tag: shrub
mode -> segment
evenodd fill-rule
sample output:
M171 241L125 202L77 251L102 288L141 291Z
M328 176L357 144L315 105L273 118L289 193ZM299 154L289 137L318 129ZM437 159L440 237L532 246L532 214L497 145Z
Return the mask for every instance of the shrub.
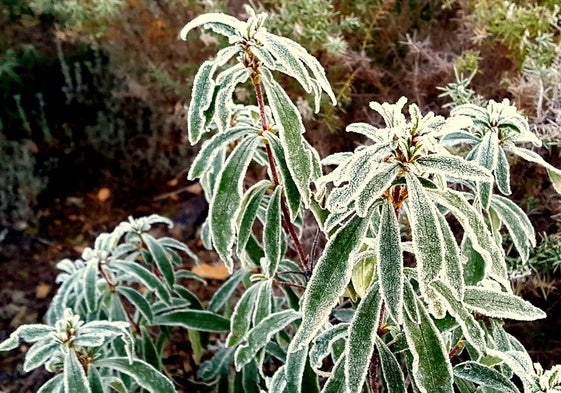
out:
M232 274L203 311L198 299L177 280L194 276L188 271L175 269L181 264L177 249L194 257L184 245L166 237L157 239L148 233L152 224L170 222L158 216L132 221L97 239L93 250L86 250L80 263L61 262L62 283L48 315L49 325L23 325L0 345L3 350L14 348L20 340L38 341L28 352L25 365L58 364L62 371L41 391L102 391L109 383L169 392L174 388L159 371L164 341L149 335L154 328L166 337L167 326L181 326L192 332L230 332L214 342L214 356L200 366L198 376L208 384L243 391L334 392L391 391L448 392L499 391L544 391L560 387L559 367L546 371L534 363L518 340L503 329L503 319L530 321L545 317L545 313L511 292L500 229L504 226L523 261L535 245L535 233L524 211L504 196L510 194L508 153L545 166L557 191L561 191L561 172L521 143L540 144L523 117L509 101L457 105L447 119L430 112L424 115L414 103L408 106L409 117L402 114L408 100L401 98L395 104L371 102L370 107L382 117L386 127L378 128L366 123L351 123L346 130L367 137L371 143L321 159L304 137L305 130L298 110L276 79L278 73L294 77L319 109L323 91L335 105L335 98L320 63L297 43L266 31L264 24L267 15L250 11L246 22L218 12L202 15L189 22L180 33L183 39L193 28L202 27L226 36L230 45L202 64L195 77L188 112L189 141L193 144L205 140L189 171L189 179L199 179L209 203L209 215L200 232L205 245L217 252ZM236 85L248 82L254 87L257 106L239 106L232 101ZM469 147L465 158L451 153L447 148L461 143ZM240 285L243 292L230 313L229 300ZM204 350L202 336L191 336L192 347ZM314 240L301 238L315 226L318 230ZM124 297L134 306L134 314L121 302ZM334 167L326 175L321 167ZM82 326L76 313L86 320Z

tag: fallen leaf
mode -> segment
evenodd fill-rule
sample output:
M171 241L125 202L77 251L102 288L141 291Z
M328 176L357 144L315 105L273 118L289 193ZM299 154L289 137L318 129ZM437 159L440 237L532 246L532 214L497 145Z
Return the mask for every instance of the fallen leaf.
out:
M199 195L203 192L202 187L200 184L201 183L194 183L186 188L186 191L193 194L198 195Z
M44 299L48 296L52 289L52 286L45 283L40 283L36 288L36 293L35 295L36 299Z
M167 185L171 187L175 187L179 182L177 178L175 178L173 179L168 181L167 184Z
M220 262L221 263L212 264L202 263L192 268L192 271L198 275L206 279L223 280L227 279L230 275L224 263Z
M97 194L97 199L102 203L106 202L111 196L111 192L108 188L104 187L99 190Z

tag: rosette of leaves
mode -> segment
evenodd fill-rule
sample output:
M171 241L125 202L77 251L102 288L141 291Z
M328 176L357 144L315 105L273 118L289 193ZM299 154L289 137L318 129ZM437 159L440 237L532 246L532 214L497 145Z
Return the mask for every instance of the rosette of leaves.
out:
M312 203L310 185L321 173L318 154L302 136L305 131L302 119L296 107L275 79L276 71L296 79L305 91L313 96L316 111L319 110L322 91L326 92L335 104L335 97L320 63L300 45L288 39L267 32L264 26L266 14L257 14L248 7L249 18L246 22L221 13L204 14L189 22L182 30L180 36L185 39L190 31L197 27L207 28L228 38L230 45L218 52L215 58L204 63L195 77L188 113L188 131L190 143L194 144L213 128L218 132L204 143L189 172L189 179L201 178L206 185L206 193L210 202L206 243L213 246L231 271L233 267L233 249L237 234L242 238L236 245L237 256L243 256L248 247L256 246L250 231L259 203L270 198L267 188L279 188L279 199L271 198L273 204L283 210L282 217L293 221L298 215L302 203L307 207ZM239 122L235 111L240 109L234 104L232 95L236 86L249 81L254 86L259 117L253 122ZM270 175L270 183L260 182L244 192L244 179L251 162L262 163L265 157Z
M52 325L34 324L22 325L0 344L0 352L16 348L21 340L34 343L26 353L23 369L27 372L44 365L47 370L57 374L39 389L37 393L56 392L75 393L73 392L104 393L110 388L116 391L131 391L135 389L145 389L156 392L175 392L173 383L150 364L134 356L134 339L128 323L119 321L93 321L86 323L69 309L65 309L62 317ZM118 352L125 352L124 356Z
M516 362L527 355L523 347L501 327L500 319L532 320L545 317L545 313L512 294L507 277L503 250L499 247L480 210L472 205L467 195L452 188L460 181L487 182L492 180L491 171L478 163L449 154L438 142L442 136L471 125L470 118L463 117L442 118L429 113L423 117L415 104L409 106L410 120L401 112L407 100L401 99L395 104L370 104L384 119L386 128L377 128L365 123L350 124L346 130L367 135L373 144L357 148L354 153L338 153L325 159L324 164L336 165L334 171L316 181L330 214L325 223L325 230L331 235L306 288L301 303L302 321L289 346L286 364L273 377L275 391L288 390L301 373L307 355L312 368L321 373L323 359L330 356L333 367L322 391L362 392L366 383L372 391L406 391L409 383L422 392L472 391L477 385L502 391L518 391L510 379L513 372L525 381L525 387L535 386L536 380ZM469 275L469 257L457 240L446 218L448 213L454 216L463 229L465 243L469 242L483 262L483 270L480 276ZM345 326L328 321L341 296L354 292L358 305ZM327 191L326 183L333 183L331 190ZM403 267L407 256L409 267Z
M490 100L485 107L472 104L465 104L455 107L451 112L451 116L467 116L473 121L473 127L446 135L441 142L447 146L453 146L459 144L466 144L472 146L465 159L476 162L493 172L495 182L479 183L477 189L477 195L482 208L490 209L494 183L502 195L510 195L510 167L507 157L508 152L523 159L543 166L547 171L553 186L557 192L561 194L561 171L545 161L539 154L519 145L530 143L537 147L541 146L541 142L530 129L526 118L518 112L515 106L510 104L509 99L505 99L501 102Z

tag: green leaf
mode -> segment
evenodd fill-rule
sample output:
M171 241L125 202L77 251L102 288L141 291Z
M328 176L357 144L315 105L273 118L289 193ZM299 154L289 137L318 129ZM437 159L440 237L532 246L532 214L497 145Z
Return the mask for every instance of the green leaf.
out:
M445 260L443 280L456 292L458 298L462 299L463 297L465 286L463 275L464 274L463 267L463 256L460 256L461 251L456 241L453 233L445 218L441 214L437 213L443 237L444 247L444 256Z
M507 195L511 195L510 180L510 166L507 159L505 152L502 146L499 146L498 150L498 154L497 165L495 169L495 173L496 183L499 190L502 194Z
M238 127L234 127L223 133L217 134L208 140L204 142L199 152L195 158L192 164L188 175L188 179L193 180L200 177L208 170L217 170L214 166L214 162L221 150L227 148L228 145L247 136L257 136L257 129L246 126L240 126Z
M393 163L389 164L383 163L376 168L376 174L370 179L363 192L359 194L356 203L356 210L358 215L364 217L366 216L368 211L374 202L389 188L396 177L401 170L401 167L399 163Z
M290 213L290 217L293 222L296 218L300 207L301 200L301 196L297 186L293 179L287 164L282 145L280 141L275 135L268 131L267 130L264 134L268 141L272 149L273 156L277 167L280 173L280 182L283 188L284 194L285 195Z
M360 302L349 327L349 336L347 340L345 370L347 392L354 393L358 393L362 391L362 387L365 381L373 352L378 331L382 301L380 296L378 283L374 283L370 287L365 296Z
M132 377L139 386L150 392L167 393L175 393L175 389L173 383L165 376L149 364L139 359L134 359L130 363L127 358L119 357L111 357L96 361L96 366L103 368L108 368L123 373Z
M413 357L412 370L414 380L417 387L422 393L453 393L452 381L453 382L451 365L439 332L434 323L427 313L424 307L419 306L419 323L416 323L409 318L407 313L405 313L404 324L404 328L406 339Z
M444 241L437 213L433 202L429 199L417 177L408 173L406 177L409 196L407 200L407 213L411 228L413 245L419 278L419 286L422 294L425 295L430 284L441 272L444 261ZM432 312L437 312L434 308L434 304L428 303Z
M491 172L473 161L468 161L460 157L450 155L450 156L435 154L430 155L419 158L415 163L421 166L422 170L430 174L443 174L448 177L465 180L470 180L478 182L487 182L493 180Z
M46 337L37 342L29 348L25 355L25 360L23 366L24 372L28 372L42 365L46 362L55 354L56 350L61 344L57 342L51 337Z
M307 286L302 302L302 323L289 347L289 351L296 351L309 343L328 317L333 307L337 302L339 297L344 291L352 275L352 265L349 260L360 245L369 223L369 219L355 216L339 229L328 242Z
M455 366L453 370L455 376L487 388L495 389L501 392L508 393L515 393L519 391L517 387L510 380L493 368L483 365L473 361L466 361Z
M356 293L360 298L364 297L375 276L377 268L378 260L376 254L378 252L370 251L368 252L360 253L360 258L359 262L354 264L351 280L353 288Z
M288 309L275 313L271 314L264 319L256 326L250 330L243 344L242 344L237 348L235 356L236 370L238 371L255 357L258 351L265 346L274 335L296 320L301 318L300 313L290 309Z
M186 40L189 32L193 29L198 27L209 28L218 33L230 37L243 34L241 33L246 30L247 23L241 21L229 15L221 13L208 13L196 17L183 27L180 33L181 39Z
M476 158L480 165L494 172L497 166L499 145L497 132L489 131L483 138ZM484 209L488 209L492 192L492 182L484 182L478 183L479 197L482 205Z
M64 361L63 374L64 372L64 389L65 393L73 393L78 392L91 393L91 389L83 367L80 363L74 350L68 350L65 356Z
M126 297L129 302L134 306L146 321L150 324L153 318L153 315L151 307L148 301L135 289L119 285L117 288L117 292Z
M491 202L491 207L497 214L502 222L506 227L510 235L514 245L520 256L523 262L528 261L529 253L536 245L536 241L534 229L530 221L522 209L506 198L499 196L494 196Z
M312 179L313 165L312 160L316 157L311 153L312 148L304 138L302 134L305 132L301 117L296 107L285 92L283 88L266 73L263 73L263 78L264 86L268 101L279 131L279 136L285 155L287 166L307 208L309 204L310 196L310 182L316 179Z
M381 365L382 373L385 383L386 388L388 393L406 393L406 389L404 377L398 361L395 356L381 338L378 335L375 342Z
M154 317L152 326L164 325L167 326L179 326L188 329L210 332L228 332L230 327L230 321L227 319L219 315L209 311L199 310L179 310L169 312Z
M302 349L296 352L288 353L284 370L284 374L286 381L286 388L283 392L290 393L308 393L308 391L302 390L303 376L308 357L308 347L303 347Z
M231 275L228 279L214 294L212 298L209 303L208 307L209 311L217 313L232 297L234 293L240 282L246 278L250 271L243 269L239 269Z
M141 358L151 365L157 369L161 369L162 366L161 361L161 357L159 352L155 345L147 327L145 326L140 326L141 331L142 347L141 345L142 354Z
M503 252L498 246L494 240L483 218L482 214L475 209L461 193L449 189L443 192L435 190L430 191L431 195L435 198L437 202L450 210L463 227L465 233L472 243L473 249L478 252L486 263L485 269L488 274L501 283L506 286L511 286L507 279L506 266L503 256Z
M19 327L9 336L15 338L19 337L27 342L32 342L37 341L47 336L55 330L54 327L42 324L26 324ZM5 348L2 345L2 350L8 350L13 348ZM4 343L9 341L12 342L12 340L8 339Z
M158 239L158 243L163 247L169 249L174 249L182 251L195 261L198 262L199 260L197 255L185 244L173 238L169 237L162 237ZM188 277L196 279L200 281L202 279L199 277ZM179 278L177 274L179 272L176 272L176 277ZM184 270L183 272L188 272Z
M478 287L468 286L465 292L464 301L468 308L481 314L495 318L514 319L514 320L529 321L545 318L546 314L542 311L521 298L512 294L482 288Z
M509 145L507 150L514 154L528 161L536 163L542 166L547 170L548 174L553 186L557 193L561 194L561 170L553 166L547 162L537 153L525 148L519 147L513 145Z
M250 287L243 293L236 306L231 317L230 328L230 333L227 338L226 342L228 347L234 346L244 340L251 324L253 312L257 298L258 292L260 286L257 284Z
M217 377L224 369L227 370L229 369L229 364L233 361L234 357L235 348L220 348L212 358L208 360L201 364L196 375L200 378L204 380L209 380Z
M83 280L84 296L87 309L89 312L93 312L97 307L98 297L96 283L97 285L98 273L99 262L96 258L87 262L84 272Z
M216 94L214 119L218 129L218 132L222 133L229 128L229 124L231 120L233 111L232 108L233 107L232 96L237 85L245 82L248 78L252 71L251 68L247 68L242 64L237 64L224 71L217 76L216 82L219 86Z
M233 269L232 250L235 239L235 223L238 210L240 206L243 185L243 181L247 168L260 141L257 137L243 139L230 155L227 160L224 167L218 176L216 189L210 203L209 214L212 237L215 249L218 253L220 257L225 263L230 273Z
M211 106L214 93L215 83L212 79L216 67L214 61L205 61L199 69L194 79L192 93L187 115L188 119L188 134L189 140L192 145L196 144L200 139L203 133L205 133L206 122L205 111Z
M111 268L115 268L125 274L132 275L139 282L145 286L150 290L156 292L159 298L163 300L166 304L170 302L170 294L168 290L156 276L145 268L137 263L121 260L111 262Z
M275 275L282 256L281 252L282 248L282 225L281 198L282 189L281 187L277 187L270 198L265 220L264 227L263 243L265 254L265 266L263 266L263 273L269 278L273 278Z
M437 291L448 305L447 309L450 314L454 317L461 327L463 334L471 345L473 345L478 352L484 354L486 349L485 334L483 330L472 314L468 312L461 300L454 295L453 290L444 283L438 280L432 283L432 284Z
M252 321L254 326L256 325L266 317L271 314L273 305L272 300L273 300L272 279L261 281L258 285L258 291L255 306L252 317Z
M277 62L277 66L275 69L279 70L293 77L297 80L307 93L311 93L312 89L312 82L304 65L298 57L298 53L294 49L293 42L273 34L268 33L264 33L259 36L263 41L264 47L273 55Z
M253 224L264 195L271 185L272 183L268 180L264 179L256 183L248 189L243 197L240 207L240 209L237 220L238 226L238 233L237 250L239 254L245 249L251 235Z
M323 359L327 357L329 354L333 354L333 347L335 343L346 338L348 333L348 323L339 323L339 324L332 326L320 334L313 340L313 344L309 354L311 367L317 371L321 369L323 363Z
M95 367L91 367L88 371L88 382L91 388L92 392L93 393L105 393L104 385L100 375L98 371Z
M175 277L173 269L173 265L168 257L167 253L163 246L161 246L157 240L148 233L141 234L142 239L147 246L158 269L163 276L167 285L171 288L175 281Z
M397 324L401 325L403 320L403 295L404 289L403 258L401 246L401 239L399 223L391 202L385 201L382 206L382 212L378 235L378 257L379 265L378 274L382 299L386 304L390 316L395 320Z

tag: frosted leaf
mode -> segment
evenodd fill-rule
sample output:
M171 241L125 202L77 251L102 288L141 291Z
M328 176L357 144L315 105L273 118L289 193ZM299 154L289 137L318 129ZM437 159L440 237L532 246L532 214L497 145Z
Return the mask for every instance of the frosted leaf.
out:
M232 99L233 94L237 85L246 81L251 73L250 69L240 64L229 68L218 75L216 82L219 87L216 94L214 120L219 132L224 132L229 127L232 116L234 112L234 107Z
M422 171L433 174L442 174L448 177L466 180L479 181L492 181L492 175L490 171L474 162L466 160L460 157L449 155L445 156L441 155L433 154L417 159L416 164L420 166Z
M517 393L519 390L513 382L494 368L472 361L467 361L454 366L454 373L455 377L475 383L482 387L489 388L495 391L500 391L506 393Z
M506 148L511 152L528 161L536 163L544 167L547 171L551 182L553 186L557 193L561 194L561 170L555 167L548 163L537 153L530 150L512 145L507 145Z
M205 61L201 66L195 76L191 97L187 115L188 121L188 132L189 140L192 145L196 144L200 139L205 130L206 124L206 119L205 112L211 105L214 93L215 83L212 78L216 68L214 62L210 61Z
M399 163L392 163L390 164L380 164L376 169L376 171L364 188L362 193L357 196L356 207L357 214L361 216L366 216L370 208L378 198L380 198L383 194L391 185L401 170L401 167Z
M401 97L395 104L391 104L387 103L380 104L376 102L372 102L369 104L370 108L378 112L383 118L387 127L390 128L402 128L406 123L405 117L402 112L403 108L407 101L407 98Z
M507 229L520 256L523 262L528 261L529 253L536 245L536 241L534 228L523 210L507 198L496 196L491 200L491 206Z
M408 207L407 212L410 224L414 250L417 263L417 269L419 276L419 283L420 289L423 294L430 283L440 274L444 261L444 242L437 215L434 204L428 197L416 176L408 174L406 177L409 195L409 197L406 202Z
M330 327L317 336L313 341L309 355L311 367L317 372L321 369L324 359L331 354L333 355L334 351L333 347L338 341L346 339L348 332L349 323L341 323Z
M437 213L443 237L445 257L445 261L443 270L442 277L446 284L452 288L456 294L458 299L463 299L465 286L463 276L463 266L465 257L460 255L460 249L457 243L450 227L442 214Z
M495 318L499 318L529 321L545 318L546 314L541 310L532 305L518 296L504 292L476 287L468 286L465 291L464 302L470 309L481 314Z
M367 123L352 123L346 127L346 131L351 132L358 133L364 135L370 139L377 142L382 142L385 140L379 135L380 130L377 128Z
M180 32L181 39L186 40L189 32L193 29L201 26L205 28L209 28L216 32L229 37L237 34L239 35L246 30L247 23L241 21L229 15L221 13L208 13L199 16L190 21L187 25L184 26Z
M453 132L445 135L440 139L440 143L445 146L454 146L460 144L469 144L471 145L480 143L480 139L467 132Z
M505 195L511 195L510 180L510 166L507 159L504 149L499 145L498 152L497 162L495 170L495 177L497 186L500 192Z
M364 297L359 304L349 326L349 333L345 350L345 377L347 387L346 391L350 393L360 393L365 381L372 355L374 351L375 341L376 340L382 302L379 291L378 284L374 283L369 289Z

